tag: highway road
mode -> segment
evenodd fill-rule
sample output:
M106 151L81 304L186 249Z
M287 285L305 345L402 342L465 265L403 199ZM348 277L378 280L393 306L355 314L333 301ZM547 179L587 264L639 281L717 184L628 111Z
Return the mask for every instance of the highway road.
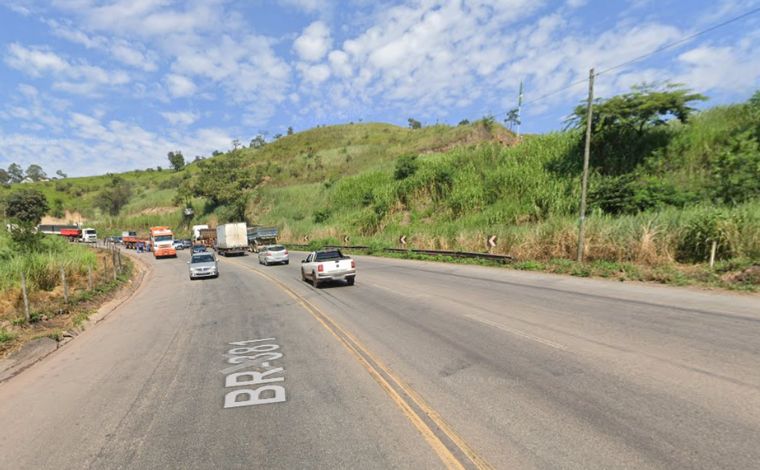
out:
M259 266L254 255L220 260L221 278L189 282L187 277L187 251L177 260L155 260L143 254L152 269L133 299L47 359L0 386L0 469L125 468L566 468L570 469L659 468L750 469L760 466L760 297L572 278L486 267L359 257L356 286L330 285L316 290L299 279L300 253L292 253L290 266Z

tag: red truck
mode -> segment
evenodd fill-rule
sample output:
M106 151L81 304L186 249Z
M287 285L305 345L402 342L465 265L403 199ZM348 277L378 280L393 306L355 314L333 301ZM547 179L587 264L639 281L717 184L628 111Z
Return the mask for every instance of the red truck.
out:
M75 225L38 225L37 230L41 233L63 236L73 242L81 240L82 233L82 229Z

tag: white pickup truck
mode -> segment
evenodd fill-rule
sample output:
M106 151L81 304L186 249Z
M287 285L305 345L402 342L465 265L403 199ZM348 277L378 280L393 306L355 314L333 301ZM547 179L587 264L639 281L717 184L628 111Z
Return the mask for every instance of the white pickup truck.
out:
M344 255L338 248L331 248L316 251L309 254L306 259L302 261L301 274L304 281L310 280L315 288L318 288L321 283L328 281L344 281L349 285L354 285L356 273L356 262L350 257Z

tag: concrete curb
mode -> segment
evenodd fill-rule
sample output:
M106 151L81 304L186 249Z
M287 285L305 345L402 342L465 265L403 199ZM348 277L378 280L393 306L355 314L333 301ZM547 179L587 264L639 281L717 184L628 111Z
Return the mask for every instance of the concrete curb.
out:
M151 272L149 265L133 253L125 252L134 262L134 266L139 270L133 278L119 290L114 298L100 306L97 311L81 325L63 332L63 338L59 341L46 337L35 339L26 344L18 351L7 358L0 359L0 383L7 381L34 365L64 346L92 326L104 320L112 313L134 296L144 284L144 280Z

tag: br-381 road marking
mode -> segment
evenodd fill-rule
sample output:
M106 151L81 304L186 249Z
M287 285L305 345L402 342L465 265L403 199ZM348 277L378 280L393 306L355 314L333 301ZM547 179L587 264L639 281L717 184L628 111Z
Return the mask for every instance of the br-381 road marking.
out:
M231 408L276 403L287 401L284 385L269 385L273 383L284 382L284 377L275 375L285 372L282 367L271 368L271 361L283 358L283 354L275 351L281 347L276 344L258 344L250 346L252 344L275 340L275 338L265 338L263 339L237 341L228 344L236 347L228 350L225 355L226 362L233 365L221 371L225 374L225 388L242 387L248 387L230 391L225 394L224 401L224 408Z

